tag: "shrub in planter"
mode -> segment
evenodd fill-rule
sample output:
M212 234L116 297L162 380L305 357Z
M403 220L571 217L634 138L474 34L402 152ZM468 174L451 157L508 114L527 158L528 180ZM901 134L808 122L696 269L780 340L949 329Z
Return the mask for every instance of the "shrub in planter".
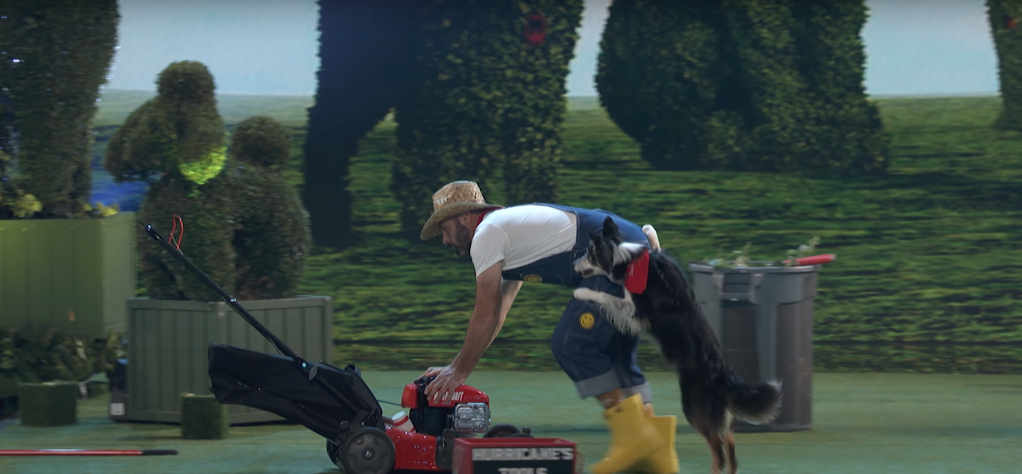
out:
M216 109L213 77L202 63L185 61L171 64L159 75L159 94L134 112L111 139L105 166L117 180L145 180L151 183L139 212L141 224L150 225L216 283L274 331L304 356L329 360L332 353L330 323L332 307L329 297L300 297L296 295L311 242L308 215L295 188L286 182L281 172L290 158L289 130L271 118L258 116L241 121L230 135ZM145 233L139 231L137 243L148 298L131 299L128 305L129 340L142 341L128 360L128 419L180 422L179 393L208 394L205 349L211 341L272 352L259 334L233 313L206 284ZM139 375L157 370L181 370L191 375L176 378L172 384L154 384ZM268 421L266 412L232 406L232 421ZM166 350L149 350L156 345Z
M4 235L4 245L0 246L0 302L0 328L21 329L33 324L44 324L79 336L102 337L108 330L121 330L125 314L123 300L135 294L135 270L127 242L133 238L132 214L118 215L117 206L89 205L91 122L96 111L100 86L105 82L117 40L118 8L116 0L53 1L12 0L3 3L0 25L0 49L4 58L0 63L0 234Z
M81 382L98 373L109 373L116 359L123 356L124 348L120 335L112 332L101 338L79 337L68 335L57 329L51 328L33 327L22 331L10 329L0 333L0 400L5 400L4 405L9 406L15 404L19 385L23 383L40 383L60 381Z
M88 154L91 137L90 123L95 115L100 87L105 83L116 45L119 16L117 0L5 0L2 11L4 17L0 24L0 51L4 52L0 66L0 93L3 97L3 133L9 135L3 149L8 158L18 155L20 173L15 187L6 181L3 200L17 199L21 202L0 211L0 219L11 218L10 214L24 213L17 217L61 218L83 217L90 190L90 158ZM23 194L11 195L18 188Z

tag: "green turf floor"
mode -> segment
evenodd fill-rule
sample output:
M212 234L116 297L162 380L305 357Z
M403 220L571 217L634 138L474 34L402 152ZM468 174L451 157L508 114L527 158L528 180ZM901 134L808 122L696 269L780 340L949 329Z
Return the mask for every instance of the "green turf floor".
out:
M814 375L814 425L810 431L787 433L737 434L740 473L921 474L966 473L1022 473L1022 375L861 374L827 374ZM40 473L201 473L205 474L276 473L338 473L326 456L323 439L302 427L283 425L232 427L229 439L218 441L185 441L175 425L115 423L106 419L103 398L81 402L78 426L55 428L26 428L15 424L0 431L0 448L172 448L181 453L174 457L78 458L0 458L0 474ZM475 373L468 382L491 395L494 423L509 422L532 427L536 436L563 437L575 441L588 461L593 462L607 448L608 436L593 401L580 401L563 373L495 372ZM709 473L710 457L703 441L682 422L677 441L682 473ZM420 373L404 372L376 372L363 375L380 400L398 401L402 385ZM658 397L657 414L680 414L677 391L669 374L656 373L649 376ZM390 415L397 407L384 405Z

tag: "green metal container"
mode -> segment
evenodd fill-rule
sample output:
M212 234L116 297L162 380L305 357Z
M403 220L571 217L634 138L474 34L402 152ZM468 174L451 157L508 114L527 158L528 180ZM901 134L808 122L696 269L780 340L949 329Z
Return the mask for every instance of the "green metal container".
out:
M127 301L128 315L128 333L127 394L121 405L110 407L110 414L125 413L124 420L181 423L180 405L182 394L210 395L207 353L208 343L214 342L272 354L278 353L273 345L224 302L204 302L134 298ZM332 298L324 296L300 296L287 299L240 301L240 305L269 330L306 360L332 363L333 353L332 317L333 311ZM236 405L230 405L230 424L276 421L282 420L279 416L258 409Z
M0 220L0 329L23 329L29 326L55 327L69 335L100 338L110 331L124 331L126 315L125 301L135 296L137 287L136 272L135 213L126 212L105 218Z
M813 307L820 265L786 267L782 266L758 266L734 268L717 268L706 265L692 265L694 292L702 310L721 342L725 358L739 376L750 382L776 380L782 383L783 397L780 415L770 424L758 425L736 422L736 431L791 431L806 430L811 427L812 341ZM767 262L752 262L757 266Z

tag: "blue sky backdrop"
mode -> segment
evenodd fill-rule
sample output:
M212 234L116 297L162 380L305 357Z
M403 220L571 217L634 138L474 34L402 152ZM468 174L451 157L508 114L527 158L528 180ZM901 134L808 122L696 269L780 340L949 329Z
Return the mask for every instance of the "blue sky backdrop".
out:
M312 95L316 87L315 71L319 68L316 0L120 0L121 20L119 44L107 88L153 91L156 75L173 60L197 60L206 64L214 74L220 94L291 95ZM995 95L999 89L996 57L983 0L869 0L870 18L862 32L867 56L865 83L869 94L879 96L904 95ZM596 96L594 78L600 39L611 0L587 0L578 44L567 82L568 96Z

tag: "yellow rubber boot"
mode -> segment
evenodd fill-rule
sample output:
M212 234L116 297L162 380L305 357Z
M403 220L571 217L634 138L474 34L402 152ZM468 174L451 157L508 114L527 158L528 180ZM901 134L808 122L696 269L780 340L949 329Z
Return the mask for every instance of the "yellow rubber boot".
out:
M615 474L624 472L641 460L659 450L665 445L665 441L654 426L651 419L647 414L641 400L641 395L636 394L626 399L617 405L604 411L603 415L609 426L611 437L611 444L603 459L590 467L590 473L595 474Z
M628 472L648 474L677 474L680 469L675 443L676 439L677 417L673 416L656 416L651 418L651 422L665 442L662 447L628 469Z

